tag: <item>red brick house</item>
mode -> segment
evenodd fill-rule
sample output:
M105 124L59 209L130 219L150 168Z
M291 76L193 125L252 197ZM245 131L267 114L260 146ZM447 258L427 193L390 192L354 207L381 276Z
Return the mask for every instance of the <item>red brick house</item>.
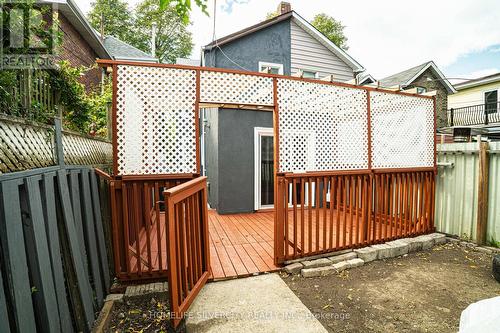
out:
M54 3L58 12L59 24L59 28L62 34L62 42L57 51L57 60L67 60L73 66L81 66L90 67L94 66L96 59L112 59L111 55L106 49L99 35L92 27L76 4L74 0L67 0L59 1L45 1ZM100 69L96 67L87 72L82 81L89 90L93 89L98 86L101 79L101 74Z

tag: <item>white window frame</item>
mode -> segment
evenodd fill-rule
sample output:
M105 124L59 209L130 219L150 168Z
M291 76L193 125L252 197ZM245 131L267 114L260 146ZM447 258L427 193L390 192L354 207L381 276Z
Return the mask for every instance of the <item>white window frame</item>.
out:
M319 72L311 70L301 70L302 72L302 76L304 79L304 72L307 72L314 73L314 78L309 78L312 79L319 79Z
M270 136L274 138L274 132L273 128L255 127L254 130L254 207L256 211L261 209L274 208L274 205L269 205L261 206L261 193L260 189L261 171L261 137L264 136Z
M264 72L263 69L263 67L268 67L277 68L278 70L278 74L280 75L284 75L284 68L283 64L274 63L266 62L259 61L258 64L259 68L259 72Z

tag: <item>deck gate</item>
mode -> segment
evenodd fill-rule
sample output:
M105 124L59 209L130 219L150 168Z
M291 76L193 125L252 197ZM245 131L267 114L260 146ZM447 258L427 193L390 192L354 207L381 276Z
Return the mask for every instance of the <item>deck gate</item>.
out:
M181 317L206 280L209 274L206 202L206 179L200 178L199 107L222 107L273 111L274 117L275 153L275 262L280 265L287 260L433 231L435 156L435 100L431 97L331 82L269 74L211 68L118 61L99 61L100 66L108 67L113 74L113 174L110 178L113 217L115 264L118 277L124 281L166 276L169 281L171 304Z

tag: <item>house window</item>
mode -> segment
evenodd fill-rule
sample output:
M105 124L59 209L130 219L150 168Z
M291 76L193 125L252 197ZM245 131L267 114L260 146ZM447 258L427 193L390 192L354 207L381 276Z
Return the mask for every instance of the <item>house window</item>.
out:
M427 89L423 87L416 87L416 93L418 94L422 94L428 91L427 90Z
M259 62L259 72L271 74L277 74L282 75L284 74L283 69L283 64L272 63L264 62Z
M492 91L488 91L484 93L484 97L485 107L487 113L496 113L498 110L498 104L499 106L498 99L498 90L494 90Z
M309 71L304 70L302 73L302 77L305 78L312 79L316 79L317 77L317 72Z

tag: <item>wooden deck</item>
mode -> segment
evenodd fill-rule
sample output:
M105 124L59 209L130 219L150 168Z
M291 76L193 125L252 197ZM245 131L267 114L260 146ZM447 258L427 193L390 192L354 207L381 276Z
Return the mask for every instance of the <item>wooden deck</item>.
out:
M215 210L209 210L209 228L210 256L212 272L210 278L216 280L248 276L257 273L276 271L280 268L274 265L274 211L264 212L226 215L219 215ZM322 253L323 250L335 248L340 249L356 247L362 244L362 225L360 214L350 214L341 211L338 217L335 210L332 215L328 209L318 216L314 209L310 211L306 209L303 213L290 210L287 223L289 239L295 241L289 244L285 255L285 259L293 259L298 250L310 253ZM151 241L150 252L153 271L164 271L167 265L165 221L163 213L160 218L160 225L152 224L149 237ZM402 221L396 219L392 221L379 215L371 229L378 239L390 240L398 238L405 234ZM149 257L147 243L147 231L143 228L140 235L141 262L143 269L148 270L147 264ZM137 270L136 245L129 247L132 272ZM292 221L294 213L299 216L296 226ZM412 226L407 232L414 232L416 226ZM303 245L303 249L293 244Z
M273 212L252 213L244 214L220 215L213 211L209 211L210 250L213 279L218 279L245 276L260 272L267 272L279 269L274 264L274 219Z

